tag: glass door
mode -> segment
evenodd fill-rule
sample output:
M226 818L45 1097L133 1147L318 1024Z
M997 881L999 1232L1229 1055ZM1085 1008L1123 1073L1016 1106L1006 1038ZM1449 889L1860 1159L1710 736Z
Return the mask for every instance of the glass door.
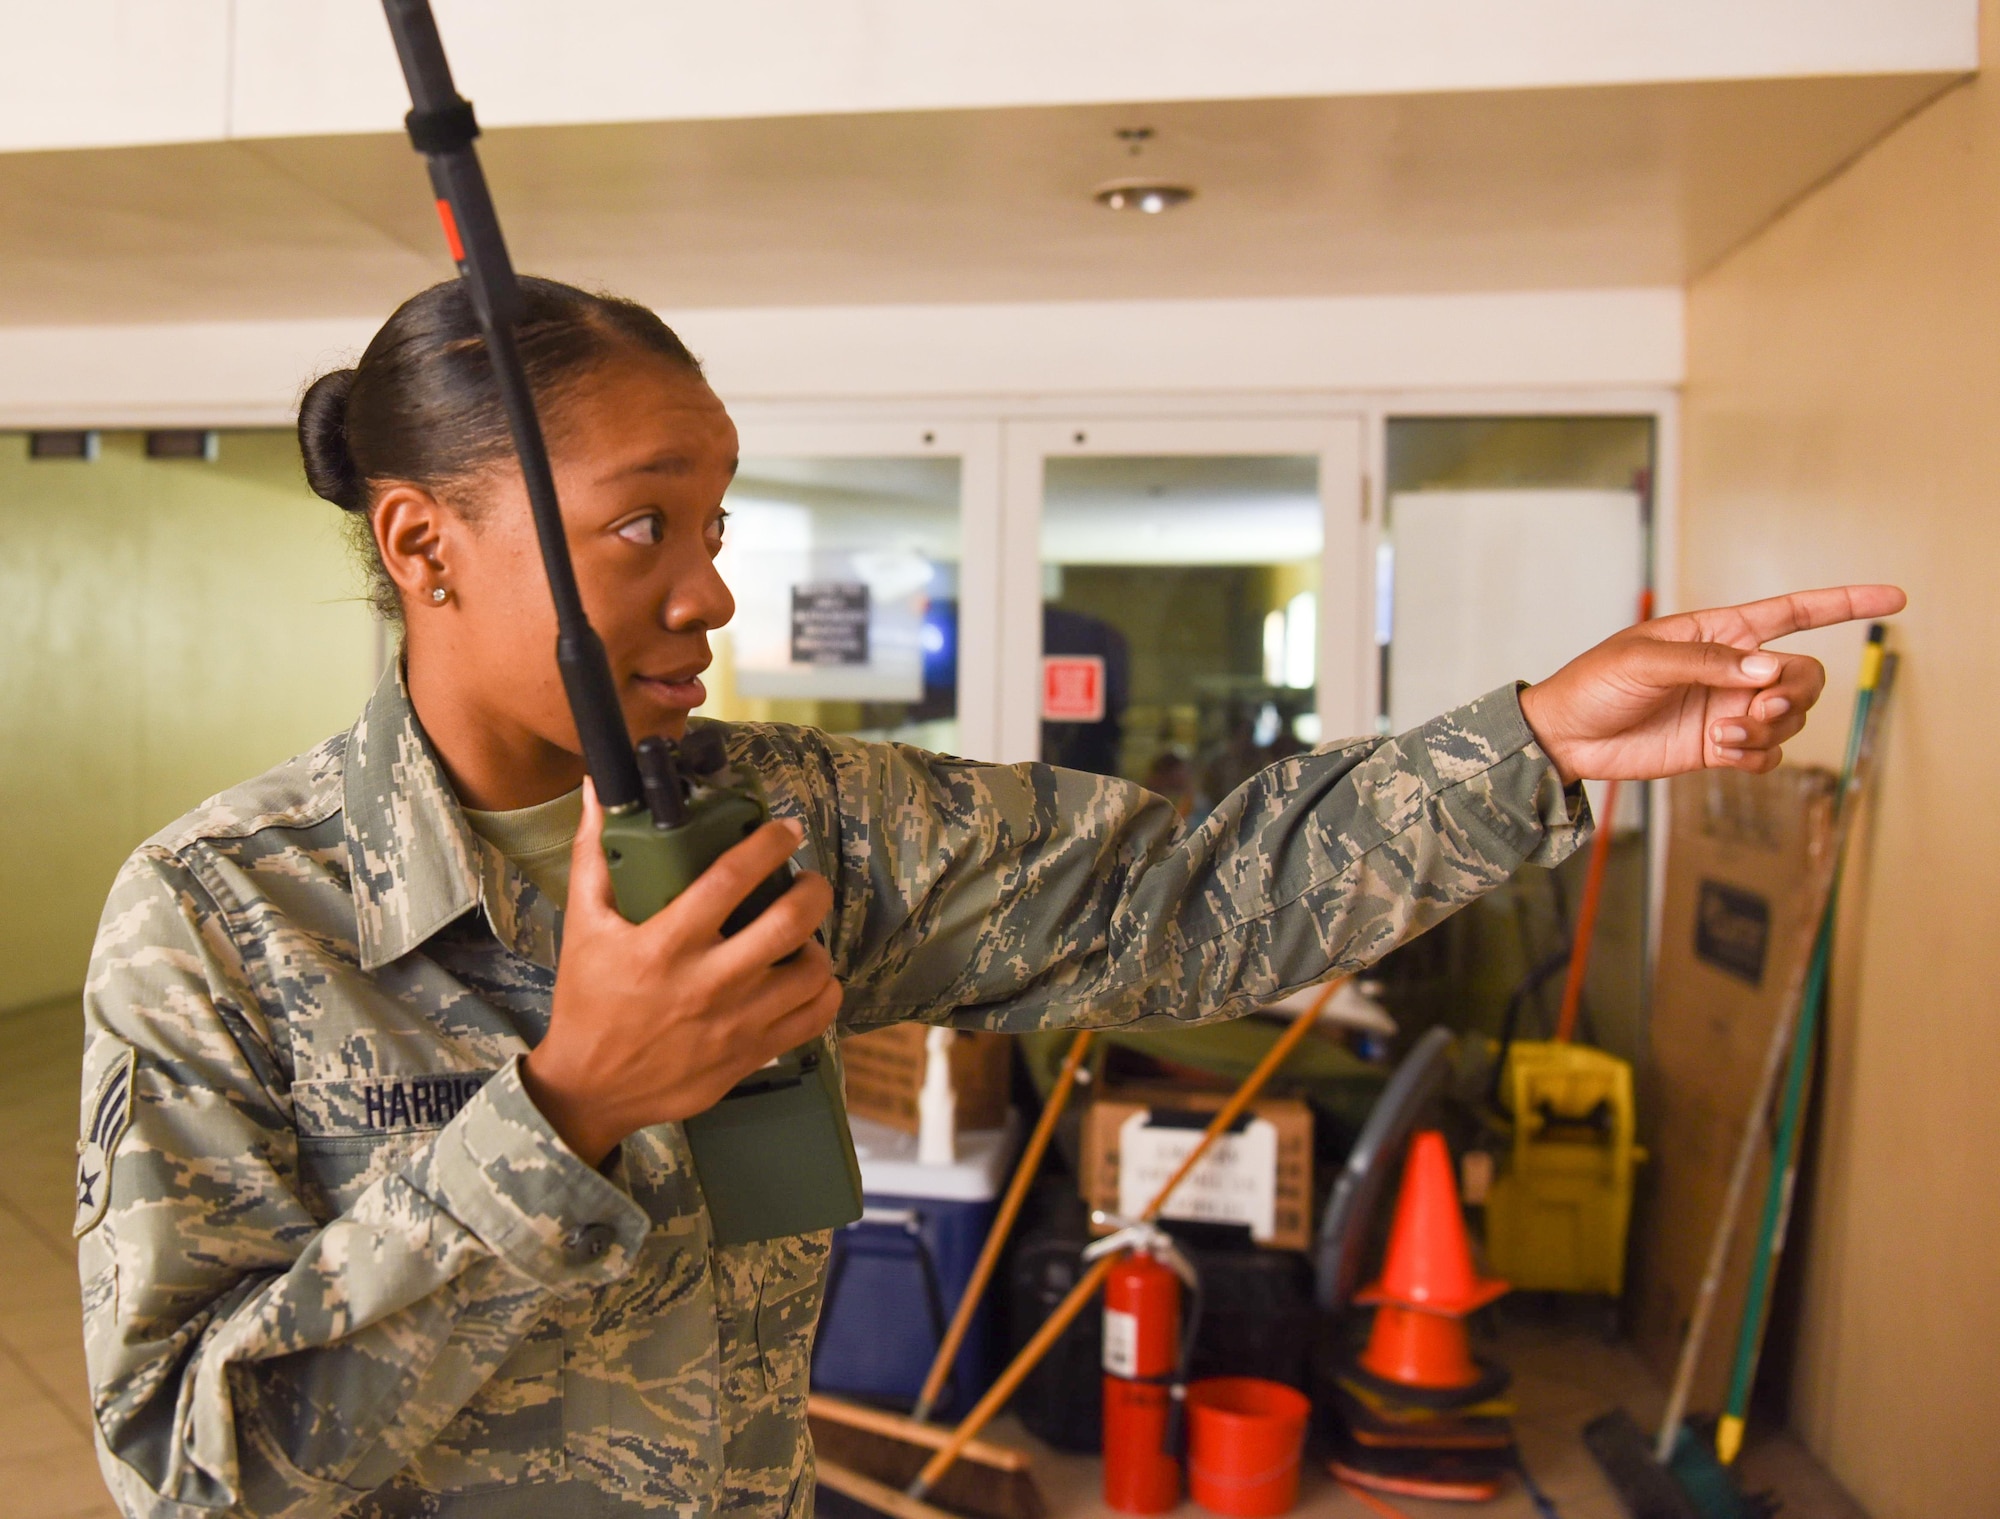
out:
M737 603L733 621L710 636L714 653L702 715L729 720L786 722L976 757L994 749L994 652L997 426L900 423L768 424L744 423L738 473L725 502L730 515L719 565Z
M1369 588L1364 572L1360 429L1356 418L1126 420L1008 425L1004 529L1001 743L1005 758L1031 758L1136 780L1174 799L1185 816L1198 816L1260 766L1329 738L1367 730Z

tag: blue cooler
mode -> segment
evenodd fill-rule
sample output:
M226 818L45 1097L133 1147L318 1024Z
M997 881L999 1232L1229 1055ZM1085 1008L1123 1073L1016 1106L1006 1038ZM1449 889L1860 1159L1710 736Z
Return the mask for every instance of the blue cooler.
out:
M1006 1129L962 1132L957 1137L958 1160L950 1166L918 1165L916 1136L857 1118L851 1122L863 1179L865 1210L861 1220L835 1232L812 1370L813 1389L863 1400L908 1406L917 1397L993 1222L1018 1135L1017 1115L1010 1112ZM968 1409L995 1376L987 1303L982 1303L956 1358L953 1375L935 1411L950 1417Z

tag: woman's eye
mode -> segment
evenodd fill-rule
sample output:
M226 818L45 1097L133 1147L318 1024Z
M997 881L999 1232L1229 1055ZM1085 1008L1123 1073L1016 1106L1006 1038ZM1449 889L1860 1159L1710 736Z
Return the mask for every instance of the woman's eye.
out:
M618 536L632 543L644 545L656 545L663 540L663 522L658 514L650 513L623 524L617 530Z
M731 514L727 512L720 512L713 520L707 532L707 539L712 552L718 551L724 542L726 524Z

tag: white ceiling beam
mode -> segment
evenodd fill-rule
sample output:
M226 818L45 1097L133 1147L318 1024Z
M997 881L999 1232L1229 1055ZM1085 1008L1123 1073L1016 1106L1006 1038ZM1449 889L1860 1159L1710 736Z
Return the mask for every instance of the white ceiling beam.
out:
M1845 74L1972 71L1977 65L1978 0L1115 0L734 0L724 5L634 0L436 0L460 83L490 125L535 125L1068 104L1485 90ZM360 0L0 0L0 151L394 130L406 105L379 6Z
M1008 401L1086 395L1159 396L1387 391L1670 387L1683 377L1682 296L1677 288L1271 300L1162 301L704 310L666 314L705 362L717 391L730 403L907 401L918 406L962 397ZM338 320L0 328L0 428L277 425L289 422L304 384L323 369L352 360L373 332L372 320Z

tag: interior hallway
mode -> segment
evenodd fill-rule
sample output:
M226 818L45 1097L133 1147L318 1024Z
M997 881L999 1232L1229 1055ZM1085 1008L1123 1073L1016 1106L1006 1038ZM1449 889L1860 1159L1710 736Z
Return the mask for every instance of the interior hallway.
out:
M71 1236L74 1146L81 1039L77 1003L67 997L0 1015L0 1156L0 1283L0 1502L9 1519L117 1519L101 1483L91 1442ZM1657 1418L1662 1394L1636 1355L1623 1345L1608 1344L1573 1316L1529 1311L1506 1316L1495 1352L1515 1371L1522 1447L1532 1469L1566 1519L1621 1519L1622 1510L1577 1438L1582 1422L1618 1402L1645 1422ZM1744 1458L1749 1487L1773 1489L1786 1497L1785 1514L1803 1519L1866 1519L1794 1440L1778 1435L1753 1445ZM1038 1469L1060 1519L1093 1519L1113 1513L1098 1501L1096 1461L1038 1448ZM1306 1471L1298 1513L1306 1519L1348 1519L1368 1512L1313 1465ZM1493 1519L1533 1519L1534 1508L1517 1486L1491 1505L1467 1506L1401 1501L1411 1519L1474 1513ZM1009 1430L1001 1436L1034 1446L1033 1440ZM1180 1511L1191 1519L1203 1512L1189 1504Z

